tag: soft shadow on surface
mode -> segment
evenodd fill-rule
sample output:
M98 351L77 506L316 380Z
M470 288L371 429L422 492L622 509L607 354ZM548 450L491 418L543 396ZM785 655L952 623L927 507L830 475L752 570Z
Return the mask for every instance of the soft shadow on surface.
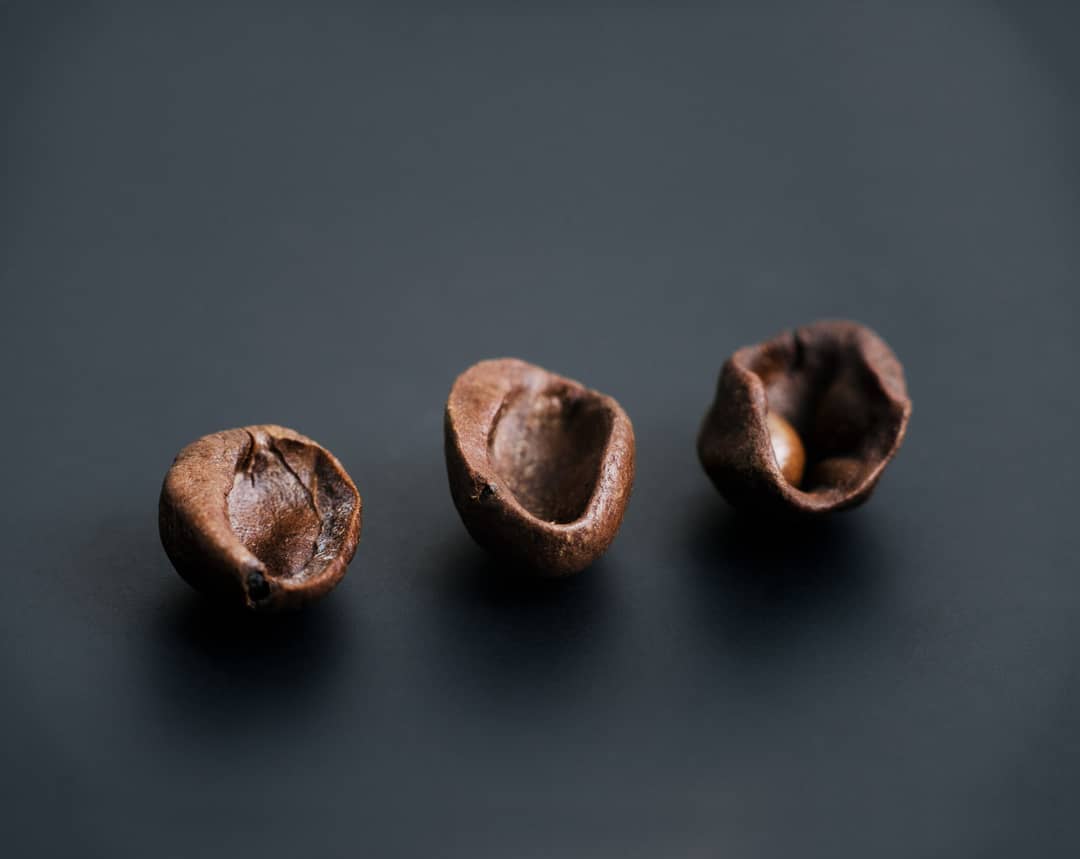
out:
M505 705L518 700L530 705L576 692L582 683L588 683L590 658L609 630L608 581L612 571L604 558L576 575L554 579L541 578L487 556L482 550L464 539L450 547L448 563L435 574L439 576L435 628L446 665L456 672L455 681L483 690Z
M845 626L863 626L871 621L867 608L873 604L888 562L864 510L817 520L802 519L780 520L756 518L736 512L717 497L701 503L690 518L688 542L692 571L692 592L703 622L730 647L762 655L800 640L842 633Z
M208 730L228 734L234 731L255 735L282 730L284 717L293 720L313 713L343 654L349 629L342 600L328 599L291 614L259 616L236 609L222 609L196 593L172 593L155 617L148 657L155 703L179 721L186 730Z

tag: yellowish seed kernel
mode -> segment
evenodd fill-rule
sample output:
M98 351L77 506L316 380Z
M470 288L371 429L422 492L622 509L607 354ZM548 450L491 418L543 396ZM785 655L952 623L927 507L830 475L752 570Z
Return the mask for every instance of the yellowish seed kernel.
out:
M767 416L767 424L776 461L783 476L792 486L798 487L803 478L806 461L805 449L799 435L791 424L781 416L770 411Z

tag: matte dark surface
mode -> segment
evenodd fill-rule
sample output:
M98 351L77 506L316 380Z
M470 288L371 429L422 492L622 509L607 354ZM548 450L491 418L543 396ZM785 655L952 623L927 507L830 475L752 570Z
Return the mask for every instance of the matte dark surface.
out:
M1076 527L1080 94L1075 15L1011 5L857 4L777 12L524 9L394 12L316 5L173 4L178 8L0 3L0 261L4 463L0 850L5 856L200 857L394 856L531 857L1072 857L1080 853L1080 586ZM449 498L441 453L441 412L452 378L471 361L515 354L616 396L634 420L638 446L637 485L621 535L601 564L574 580L534 589L503 587L465 535ZM872 324L904 360L915 408L907 442L866 508L809 530L759 528L731 517L697 464L693 441L725 355L791 325L834 315ZM156 537L156 494L174 453L210 431L268 420L294 427L333 450L356 481L365 500L363 539L346 581L322 606L281 623L255 624L213 616L170 568Z

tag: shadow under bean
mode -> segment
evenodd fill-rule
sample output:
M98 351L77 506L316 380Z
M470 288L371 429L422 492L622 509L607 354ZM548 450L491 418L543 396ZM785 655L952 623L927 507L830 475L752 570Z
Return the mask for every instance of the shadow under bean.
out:
M449 561L438 572L437 594L433 602L438 646L457 683L463 683L466 691L487 694L489 703L508 706L550 703L581 691L590 683L589 659L608 632L610 618L607 600L609 565L602 559L580 573L560 578L539 578L515 566L496 560L463 538L448 551Z
M861 511L819 519L795 518L758 518L739 513L717 498L702 503L689 519L687 542L692 581L691 591L701 621L735 652L761 658L829 636L843 635L848 629L874 623L871 608L891 564L873 526L873 512Z
M254 739L284 730L299 730L296 720L314 715L332 677L341 675L339 664L346 645L348 626L343 600L327 600L294 613L275 615L255 615L237 608L222 608L196 593L171 593L154 619L156 623L150 638L149 667L153 682L149 685L157 705L169 713L187 731L204 731L226 739L245 734Z

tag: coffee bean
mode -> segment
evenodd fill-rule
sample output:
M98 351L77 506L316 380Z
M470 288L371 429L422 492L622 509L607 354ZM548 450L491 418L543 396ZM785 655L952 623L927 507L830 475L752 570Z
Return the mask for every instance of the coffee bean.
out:
M570 380L514 358L480 362L457 378L450 393L445 412L445 452L451 495L466 527L477 542L499 556L540 574L559 575L579 571L597 559L609 547L621 524L633 483L635 447L631 421L615 400Z
M777 465L786 480L793 486L799 486L802 480L805 466L805 450L799 435L791 424L779 415L770 411L767 415L767 424L770 435L770 439Z
M911 409L902 367L885 342L869 328L849 321L818 322L735 352L723 365L714 399L698 436L698 453L706 472L727 500L738 507L762 510L825 513L857 506L867 499L904 439ZM802 443L804 468L795 468L794 442ZM782 415L787 430L775 420ZM806 431L801 438L792 425ZM791 479L799 471L801 480Z
M277 425L258 425L210 434L188 445L177 456L165 478L159 504L159 528L164 549L180 575L194 587L214 597L262 612L298 606L327 594L344 575L358 543L361 526L361 501L357 489L337 459L309 438Z

